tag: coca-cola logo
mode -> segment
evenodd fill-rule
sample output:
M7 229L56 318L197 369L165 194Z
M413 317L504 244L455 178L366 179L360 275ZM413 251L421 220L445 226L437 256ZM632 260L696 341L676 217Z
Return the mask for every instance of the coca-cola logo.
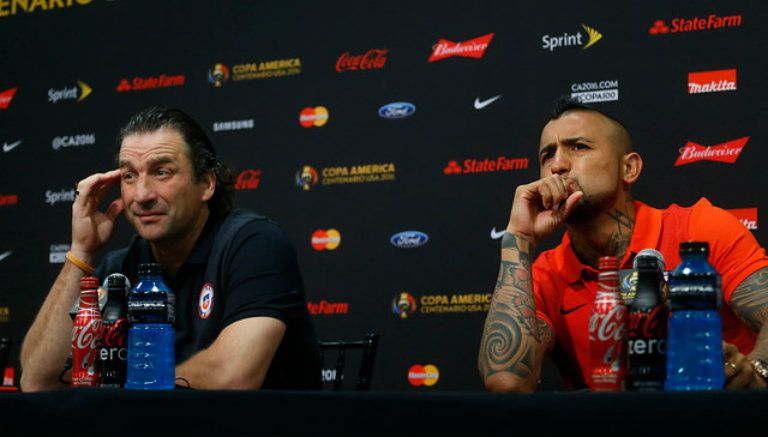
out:
M651 312L643 311L631 312L629 319L629 337L636 337L638 336L646 338L657 337L663 335L663 329L664 325L661 323L659 314L663 306L657 306L650 311Z
M348 51L342 54L337 61L336 66L336 71L339 72L375 69L383 68L387 60L386 56L389 50L376 48L368 50L365 54L359 55L351 55Z
M610 309L607 313L603 313L596 311L591 315L589 328L590 336L600 341L620 341L626 336L626 324L625 320L626 312L626 307L623 305L616 305Z
M735 163L750 137L748 136L708 147L689 141L685 146L680 149L680 154L674 166L679 166L703 160L727 163Z
M480 37L462 42L454 42L444 39L440 39L433 47L433 51L431 55L428 59L430 63L450 57L457 56L473 58L482 58L494 35L494 32Z
M127 342L128 323L127 319L123 318L118 320L113 324L103 326L102 345L104 347L125 347Z
M101 325L101 320L92 317L84 326L75 326L73 330L73 345L79 349L91 349L95 348L100 337Z
M258 188L260 183L260 179L262 172L260 169L247 169L240 173L237 179L235 186L235 190L252 190Z

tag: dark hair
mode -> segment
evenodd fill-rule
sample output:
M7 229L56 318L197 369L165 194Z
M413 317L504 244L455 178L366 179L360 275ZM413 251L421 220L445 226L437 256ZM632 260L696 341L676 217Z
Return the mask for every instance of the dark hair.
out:
M193 165L195 181L199 182L205 173L212 172L216 178L216 185L214 195L207 201L212 216L223 216L230 212L233 206L234 188L234 179L230 169L218 160L215 150L210 140L199 124L190 116L179 109L166 107L149 107L132 116L128 122L120 131L118 135L118 144L122 144L123 140L128 136L139 133L151 133L165 127L173 128L181 135L187 147L187 153Z
M555 103L551 118L551 120L556 120L567 111L578 110L590 111L595 112L607 118L618 126L622 136L625 136L627 151L633 150L633 146L630 133L628 129L620 120L577 99L568 95L564 95L559 97Z

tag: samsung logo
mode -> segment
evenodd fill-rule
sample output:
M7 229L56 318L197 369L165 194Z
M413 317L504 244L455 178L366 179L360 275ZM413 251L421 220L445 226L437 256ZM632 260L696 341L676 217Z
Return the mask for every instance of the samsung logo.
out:
M425 233L417 231L405 231L395 234L391 237L390 241L394 246L402 248L413 248L421 246L428 242L429 238Z
M411 115L416 111L416 107L412 104L407 102L394 102L381 107L378 112L381 117L389 119L396 119L403 118L407 117Z

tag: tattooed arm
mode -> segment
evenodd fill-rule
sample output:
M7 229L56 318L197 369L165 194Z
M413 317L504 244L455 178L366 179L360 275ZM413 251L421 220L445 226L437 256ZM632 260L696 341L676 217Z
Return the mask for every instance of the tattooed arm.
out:
M726 365L726 388L766 387L765 381L755 374L748 360L758 359L768 362L768 324L764 322L768 316L768 268L762 268L745 279L732 293L730 304L735 314L758 334L753 350L748 357L743 357L734 346L726 344L724 348L724 354L727 362L735 364L736 369Z
M494 391L534 391L539 379L544 352L551 349L553 342L553 333L550 326L536 317L531 276L531 262L530 258L531 240L525 236L505 233L502 240L501 265L499 275L493 295L481 342L478 364L486 389Z
M507 231L502 239L501 266L481 340L478 362L478 367L486 388L493 391L532 391L536 388L545 351L553 345L554 334L551 327L537 318L533 293L532 268L531 264L532 254L539 242L560 227L584 194L580 191L574 191L564 176L552 175L529 184L519 186L516 190Z

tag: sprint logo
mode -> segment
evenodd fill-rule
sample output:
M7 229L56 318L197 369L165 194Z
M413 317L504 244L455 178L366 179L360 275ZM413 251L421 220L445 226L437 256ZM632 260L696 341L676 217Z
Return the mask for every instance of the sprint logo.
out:
M572 34L567 33L557 36L546 35L542 36L542 49L552 51L559 48L568 47L581 46L583 50L588 49L602 39L603 35L596 29L581 23L583 30Z

